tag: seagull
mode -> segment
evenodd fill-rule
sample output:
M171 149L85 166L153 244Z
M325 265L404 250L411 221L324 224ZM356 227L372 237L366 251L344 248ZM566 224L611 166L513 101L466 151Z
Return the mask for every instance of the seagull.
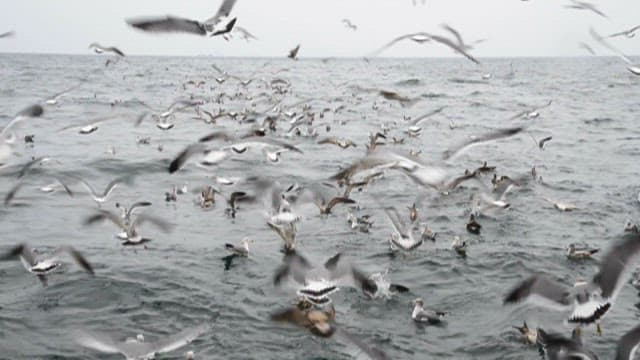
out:
M549 141L552 140L552 136L548 136L543 138L539 140L536 140L530 133L530 135L534 142L538 146L540 150L544 150L544 144Z
M352 335L341 328L337 327L335 323L335 308L331 305L325 310L314 308L313 304L304 299L302 299L294 306L283 309L274 312L269 316L272 321L289 323L307 329L314 335L327 338L332 336L340 338L354 344L372 360L388 360L389 358L385 353L376 348L371 348Z
M0 38L7 38L15 36L15 32L13 31L7 31L9 32L0 33Z
M152 205L152 203L147 201L140 201L134 203L128 208L125 206L119 203L115 204L116 208L120 208L122 213L121 217L122 217L123 222L125 225L129 225L131 223L132 215L135 209L139 208L148 207Z
M455 236L453 241L451 247L457 254L463 257L466 257L467 244L466 242L461 240L459 236Z
M640 251L640 234L634 233L625 233L621 240L611 247L600 263L599 270L589 282L580 282L572 287L567 287L541 274L534 275L522 281L507 294L504 299L504 304L516 303L523 301L530 301L545 307L558 310L570 310L571 312L567 322L577 324L589 324L596 322L598 333L601 333L600 321L611 307L620 289L626 282L623 278L627 277L628 270L634 263Z
M323 189L318 188L318 186L309 186L303 188L300 192L296 201L297 204L302 204L308 202L310 202L317 206L320 211L320 214L328 215L335 206L339 204L355 204L354 200L347 197L330 195Z
M4 206L10 206L11 203L20 189L22 188L25 183L23 180L19 180L6 194L4 200ZM55 175L47 175L56 180L55 185L59 185L63 187L67 194L72 198L74 194L72 191L59 176ZM44 192L51 192L54 190L48 189Z
M74 90L83 84L84 83L79 83L69 88L50 97L45 100L45 104L48 105L55 105L57 104L59 99L63 96Z
M476 221L475 216L472 212L470 216L468 223L466 224L466 228L468 232L478 235L480 233L482 226Z
M472 50L474 45L486 41L484 40L478 40L474 41L472 45L465 43L462 37L458 31L452 27L446 24L442 24L441 27L450 33L454 36L456 40L457 46L466 51Z
M372 53L371 56L375 56L379 54L390 47L403 40L409 40L421 44L430 41L430 34L422 32L416 32L418 33L413 33L402 35L393 39L389 42L377 50Z
M558 202L553 200L549 198L545 198L546 201L550 203L557 209L561 211L572 211L578 209L576 205L569 203Z
M357 147L357 143L356 145L352 140L348 139L344 139L335 137L328 137L316 142L319 144L330 144L335 145L343 149L346 149L350 147Z
M419 43L423 43L429 41L433 41L441 44L446 46L450 48L454 51L462 55L476 64L480 64L481 63L467 52L468 45L461 45L457 44L453 41L443 36L422 32L407 34L398 37L392 40L379 49L373 52L372 57L377 55L386 49L392 46L396 43L402 40L408 39Z
M267 225L279 235L284 242L284 249L285 253L293 252L295 251L297 230L294 223L276 224L268 221Z
M111 52L121 57L125 57L125 55L122 51L115 47L111 46L112 47L107 47L103 46L98 43L94 42L89 45L89 48L93 48L94 50L97 54L101 54L107 52Z
M596 8L596 6L591 3L583 1L571 0L572 4L566 5L565 4L565 8L575 9L580 10L586 10L591 11L605 18L608 18L607 15L602 12Z
M382 298L386 299L390 299L394 294L402 293L406 293L410 291L410 289L403 285L391 283L386 277L388 273L388 268L385 272L381 272L372 274L368 278L375 283L377 289L375 293L364 293L372 299Z
M475 136L471 139L461 143L456 146L449 149L444 153L444 160L448 160L452 159L456 157L463 152L473 146L479 145L487 142L499 140L513 136L519 133L524 130L524 127L515 127L509 128L496 130L488 133L477 136Z
M300 48L300 44L299 43L296 47L289 51L289 53L287 57L294 60L297 60L297 55Z
M44 110L42 106L38 104L34 104L29 106L28 106L17 113L9 123L4 127L0 133L0 136L4 138L8 130L19 122L27 118L36 118L42 116L44 112ZM5 142L7 140L2 140Z
M610 44L600 35L592 28L590 28L590 34L594 40L595 40L599 43L604 47L614 52L624 61L628 64L627 70L636 75L640 75L640 67L634 64L634 62L621 51L616 48Z
M342 23L348 28L355 31L356 29L357 31L357 26L353 24L350 20L345 18L346 19L342 19Z
M400 171L416 183L422 186L431 187L438 189L444 187L447 177L447 171L440 167L428 165L417 160L408 158L390 151L379 151L375 150L362 158L357 160L347 167L329 178L331 180L336 180L340 184L348 183L356 174L366 171L373 172L379 172L387 169Z
M229 39L231 34L239 33L242 38L246 41L248 42L251 40L258 40L258 38L251 33L246 29L242 27L236 25L233 29L232 33L225 35L225 39L227 40ZM253 80L248 80L249 82ZM248 83L245 85L244 86L248 85Z
M193 341L201 335L210 330L210 325L201 325L194 328L185 330L173 335L165 337L154 342L145 342L144 336L140 334L134 339L128 339L123 342L117 341L105 334L86 331L80 331L76 332L75 337L76 341L81 345L85 347L105 353L119 354L123 355L128 360L140 360L153 359L156 355L173 351L185 346Z
M585 50L591 54L592 55L596 55L596 52L587 44L583 42L580 42L579 45L579 47Z
M418 298L413 301L414 307L411 316L414 321L420 323L438 324L446 314L445 312L437 311L429 309L424 309L424 303L422 298Z
M215 30L215 26L220 23L223 17L228 17L237 0L224 0L215 15L203 22L169 15L157 17L149 17L131 18L125 20L128 25L146 32L181 32L194 34L203 36L207 35L211 36L222 35L231 31L236 22L236 18L232 19L222 30Z
M249 257L249 244L254 241L245 236L241 241L239 246L229 243L225 243L225 249L232 253L229 255L222 258L225 264L225 270L229 270L231 266L233 259L240 257Z
M513 326L513 328L517 329L522 335L524 340L529 344L533 345L537 344L538 334L537 329L535 329L529 328L526 322L523 322L523 326L519 327L517 326Z
M607 38L621 36L626 36L627 38L631 38L635 36L635 32L638 30L640 30L640 25L638 25L626 30L616 33L607 36Z
M139 234L138 229L143 223L148 222L152 223L164 232L170 232L173 228L171 224L162 219L144 214L140 214L132 221L128 224L126 224L121 217L107 210L100 210L86 218L83 223L85 226L92 225L97 222L105 220L109 220L110 221L121 229L126 233L126 237L119 237L123 240L122 245L125 246L143 245L152 239L144 238Z
M47 286L47 280L46 275L50 274L61 266L60 257L65 253L71 255L73 261L90 274L94 276L94 271L91 265L81 253L71 246L64 246L59 248L47 257L38 257L38 252L27 244L23 243L13 247L10 251L0 256L0 260L11 260L19 258L26 270L36 275L41 282L43 286Z
M118 185L123 183L127 181L128 177L119 177L114 179L108 183L105 189L102 193L98 193L89 183L82 178L74 175L70 175L71 178L75 179L81 183L89 193L92 198L96 203L100 204L106 202L108 198L112 192Z
M543 329L537 329L537 337L536 341L540 348L540 353L543 357L545 354L548 359L573 359L598 360L597 355L590 350L584 347L580 334L580 328L575 328L572 333L572 337L569 339L557 334L547 334Z
M390 245L392 250L396 250L399 249L408 252L416 249L424 243L425 237L421 237L418 239L413 238L413 228L405 224L401 219L400 215L395 207L385 207L385 212L393 228L393 232L390 238Z
M315 267L304 257L296 252L285 254L282 265L276 270L274 277L274 285L281 286L286 283L293 282L292 286L296 287L296 294L315 304L324 304L331 300L327 297L338 291L340 286L354 287L360 290L369 297L373 297L378 291L376 283L354 266L339 253L338 253L327 260L322 267Z
M582 246L572 243L567 246L566 250L566 254L569 259L586 259L591 258L592 255L598 252L601 249L595 248L591 248L586 246Z
M79 124L72 124L59 129L58 132L61 132L70 129L78 129L78 133L83 135L87 135L92 133L98 130L100 124L107 121L117 119L123 116L119 114L114 115L110 115L97 118L92 120L92 121Z
M617 347L615 360L633 360L636 353L640 344L640 326L637 326L632 329L622 336L618 342Z

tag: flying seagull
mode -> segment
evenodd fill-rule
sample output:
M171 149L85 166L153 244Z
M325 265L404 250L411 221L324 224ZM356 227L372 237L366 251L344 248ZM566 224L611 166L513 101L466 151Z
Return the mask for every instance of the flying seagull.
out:
M634 233L626 233L621 240L612 246L601 261L598 273L594 275L591 281L578 283L572 287L568 287L551 279L547 276L539 274L534 275L522 281L507 294L504 299L505 304L515 303L523 301L530 301L551 309L564 310L570 310L571 314L568 319L568 323L581 324L587 324L596 323L598 332L601 332L600 321L610 308L622 286L627 282L623 279L628 275L628 268L633 266L640 252L640 234Z
M300 48L300 44L299 43L296 47L289 51L289 53L287 57L294 60L297 60L297 55Z
M119 56L124 57L125 55L122 51L115 47L111 46L112 47L107 47L103 46L98 43L94 42L89 45L89 48L93 48L94 50L97 54L101 54L107 52L111 52Z
M7 31L9 32L2 33L0 34L0 38L7 38L12 37L16 34L15 33L14 31Z
M215 15L208 19L202 22L170 15L151 17L144 17L125 19L126 23L135 28L148 32L168 33L173 32L178 32L189 33L203 36L208 35L210 36L221 35L229 32L233 29L236 19L232 19L222 30L216 30L215 26L220 23L223 17L228 17L237 0L224 0Z
M60 257L66 253L70 255L75 262L87 272L93 275L94 273L93 268L81 253L71 246L67 246L61 247L48 256L43 256L37 257L38 253L27 244L23 243L13 247L10 251L0 256L0 260L11 260L19 258L26 270L38 277L43 286L47 286L47 280L46 276L57 269L61 266Z
M626 30L606 36L609 38L609 37L626 36L627 38L631 38L635 36L635 32L638 30L640 30L640 25L638 25Z
M636 326L631 330L624 335L618 342L615 360L633 360L636 352L640 343L640 326Z
M357 31L357 26L350 21L351 20L344 18L346 19L342 19L342 23L348 28L355 31L356 29Z
M566 8L581 10L586 10L591 11L605 18L608 18L607 15L598 9L597 9L595 5L588 2L583 1L571 0L573 4L565 5L565 9Z
M620 58L628 64L627 70L636 75L640 75L640 67L636 65L633 61L622 52L610 44L600 35L592 28L590 28L590 34L594 40L595 40L599 43L604 47L618 54Z
M459 44L443 36L430 34L425 32L418 32L400 36L392 40L377 50L372 53L372 56L376 56L388 48L403 40L409 40L420 43L431 41L437 42L450 48L456 52L464 56L468 59L477 64L481 63L467 52L470 46L463 43ZM448 31L454 30L453 31L460 36L454 29L447 27ZM457 40L461 41L461 37Z

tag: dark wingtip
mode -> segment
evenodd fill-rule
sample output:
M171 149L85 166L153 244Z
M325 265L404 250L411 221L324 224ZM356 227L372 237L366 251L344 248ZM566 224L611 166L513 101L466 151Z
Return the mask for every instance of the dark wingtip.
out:
M170 174L172 174L176 172L179 168L179 161L176 159L170 163L168 170Z
M390 284L389 289L393 291L395 291L399 293L406 293L410 291L410 289L409 288L399 284Z

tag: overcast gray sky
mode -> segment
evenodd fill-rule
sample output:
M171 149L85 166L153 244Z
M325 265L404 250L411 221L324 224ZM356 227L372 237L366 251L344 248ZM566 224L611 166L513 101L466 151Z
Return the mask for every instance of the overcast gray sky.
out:
M123 20L128 17L169 14L203 21L216 12L222 0L21 0L4 2L0 18L0 33L15 29L16 37L0 40L0 52L24 52L89 54L88 45L92 42L117 46L127 54L249 56L284 56L289 49L301 43L300 57L364 56L398 35L416 31L443 32L438 25L446 23L459 30L467 42L479 39L488 39L472 52L476 56L562 56L588 55L577 43L581 41L588 43L600 54L611 54L590 39L588 28L592 26L603 35L640 25L640 0L600 0L595 4L610 17L606 19L591 12L566 9L569 0L427 0L425 5L412 6L412 0L238 0L231 14L238 17L237 24L247 29L260 39L248 43L238 38L228 42L220 38L208 38L185 34L149 34L130 28ZM400 44L384 52L381 56L424 57L453 55L450 50L434 44L419 45L411 42ZM640 53L640 30L635 38L619 37L611 42L630 56ZM348 30L340 21L346 17L359 27L357 31Z

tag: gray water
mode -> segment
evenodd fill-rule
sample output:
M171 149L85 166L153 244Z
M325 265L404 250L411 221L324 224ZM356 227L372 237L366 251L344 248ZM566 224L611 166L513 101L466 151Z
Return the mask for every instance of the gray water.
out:
M142 332L150 340L207 322L213 329L188 346L160 358L179 359L190 349L201 359L241 359L364 358L353 345L334 339L318 339L303 330L268 321L270 313L292 303L293 293L274 288L271 277L282 258L280 238L267 227L264 207L245 205L234 220L225 215L223 202L207 212L195 204L199 190L216 176L267 176L286 184L321 181L364 154L368 133L387 123L391 136L404 136L403 116L415 117L444 105L446 109L423 124L423 135L387 148L403 154L419 148L422 161L438 164L442 151L472 135L523 124L534 137L554 136L541 152L527 133L471 149L446 167L453 177L487 162L511 177L527 174L534 164L543 180L513 191L508 198L512 208L481 216L482 235L467 234L465 226L476 187L466 184L446 195L418 186L395 171L353 196L363 212L372 214L374 225L369 234L352 231L346 221L346 207L337 207L331 216L320 216L311 205L296 210L304 216L298 231L298 250L317 264L341 251L368 274L388 270L390 280L410 287L411 293L372 301L354 289L344 288L333 296L338 325L397 359L537 359L537 350L522 343L512 326L523 323L570 335L570 329L563 326L564 314L529 306L502 306L502 297L514 284L537 271L548 272L567 283L590 278L597 270L597 260L576 262L566 259L563 247L574 241L606 249L621 234L625 219L638 220L639 131L638 126L640 78L628 73L617 58L517 59L484 59L482 69L461 59L312 60L131 57L113 67L104 68L105 56L1 55L0 60L0 120L5 124L19 109L65 89L87 76L89 80L54 106L46 106L44 117L26 120L18 129L12 164L0 171L2 194L16 183L16 170L31 157L47 155L60 161L43 166L49 171L76 172L100 189L116 176L135 175L134 183L118 187L102 208L115 211L115 202L153 201L147 212L172 222L176 229L168 235L146 225L144 235L153 239L146 250L123 248L113 236L117 229L110 224L84 228L81 221L97 207L76 183L72 199L61 192L43 194L37 188L51 181L34 172L10 206L0 209L2 249L25 241L45 252L67 243L82 251L97 270L93 279L72 263L50 278L46 289L16 261L0 263L0 359L119 359L79 347L72 333L79 328L107 332L122 339ZM258 152L239 155L207 171L191 163L172 176L166 171L169 161L187 145L213 130L237 131L251 127L223 117L215 126L193 119L193 111L177 113L172 131L160 131L150 120L135 129L131 121L144 110L136 100L164 109L176 98L192 94L210 98L222 92L252 94L268 91L257 79L244 89L234 78L219 86L211 63L239 77L286 78L292 85L281 106L309 98L313 111L346 105L344 110L315 121L331 123L331 135L354 139L359 147L343 150L306 138L290 138L305 154L284 153L281 163L270 163ZM389 256L390 226L379 204L396 206L402 213L417 199L422 220L439 233L437 242L406 256ZM603 359L612 358L618 338L638 323L637 292L627 284L603 324L603 336L597 336L593 327L584 330L586 344ZM410 301L421 296L427 305L450 313L444 326L418 326L412 322ZM250 258L236 262L229 272L223 269L224 244L247 236L255 240ZM123 119L104 123L90 136L60 128L110 114L126 114ZM357 87L394 90L422 101L405 108L374 93L359 92ZM255 110L267 109L270 102L239 99L203 105L203 109L239 111L255 102ZM552 100L537 119L507 120L514 114ZM187 182L190 190L175 203L164 203L164 191ZM470 243L466 260L459 257L449 247L455 234ZM543 198L547 197L578 205L578 211L558 212ZM289 121L283 117L274 136L283 138ZM206 80L204 88L181 87L188 80ZM35 133L35 146L26 146L21 137ZM151 136L151 145L137 145L136 136ZM492 73L492 79L482 80L482 73ZM105 153L113 145L116 155Z

